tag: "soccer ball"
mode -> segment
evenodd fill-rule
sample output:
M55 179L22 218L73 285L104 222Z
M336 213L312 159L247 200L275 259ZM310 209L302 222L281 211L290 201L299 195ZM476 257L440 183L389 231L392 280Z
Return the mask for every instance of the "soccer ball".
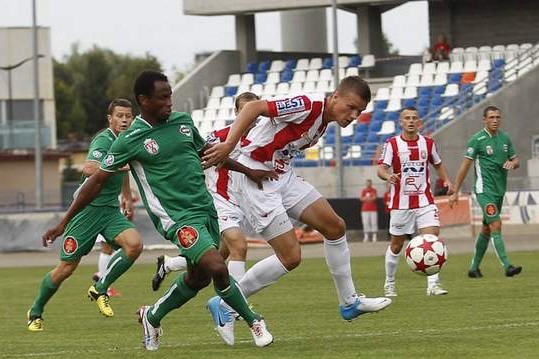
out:
M432 234L422 234L411 239L406 248L405 251L406 262L415 273L426 275L432 275L438 273L446 262L447 260L447 250L443 240Z

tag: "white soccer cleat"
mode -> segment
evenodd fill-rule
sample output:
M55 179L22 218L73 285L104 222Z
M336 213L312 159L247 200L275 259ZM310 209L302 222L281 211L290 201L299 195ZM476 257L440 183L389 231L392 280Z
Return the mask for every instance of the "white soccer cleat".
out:
M273 341L273 335L267 330L265 322L262 318L259 320L255 320L250 327L254 342L257 347L264 347L270 345Z
M158 350L159 346L159 337L163 334L162 330L160 326L156 328L152 326L149 322L147 318L147 314L150 306L141 306L137 312L138 316L138 320L141 324L143 328L143 338L142 343L146 350L150 351L154 351Z
M448 291L442 288L439 284L436 284L429 288L427 288L427 295L430 296L437 296L444 295L448 294Z
M397 295L396 287L394 282L386 282L384 286L384 293L385 297L396 297Z
M371 298L361 298L357 297L354 303L344 306L339 306L340 314L344 320L351 321L356 319L363 314L377 312L385 308L391 304L391 299L383 297Z
M234 327L235 319L233 315L221 304L221 297L215 296L208 301L207 306L215 325L215 328L223 341L230 346L234 346Z

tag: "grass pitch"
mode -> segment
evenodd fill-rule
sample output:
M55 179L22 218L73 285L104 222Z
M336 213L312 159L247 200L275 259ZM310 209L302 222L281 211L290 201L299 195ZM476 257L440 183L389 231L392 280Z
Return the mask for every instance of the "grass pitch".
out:
M482 266L484 279L468 279L465 274L470 255L451 256L442 273L444 287L450 291L449 295L441 297L425 296L426 279L410 272L402 257L397 275L398 296L390 307L377 314L366 315L351 323L340 320L334 286L323 259L306 259L297 270L250 299L256 310L265 316L268 326L275 338L274 344L266 348L255 348L245 322L236 322L236 345L231 348L222 343L213 328L211 318L203 306L214 290L207 288L185 306L169 314L162 323L164 334L159 352L145 352L141 345L142 330L134 314L140 304L153 304L170 283L171 277L163 284L162 292L151 292L150 283L155 265L136 265L114 285L123 295L110 300L116 317L106 319L99 314L96 304L87 300L86 293L94 267L82 266L60 289L48 304L44 317L44 331L38 334L27 331L25 314L33 300L42 277L50 267L0 269L0 329L1 357L110 358L115 357L236 358L490 358L537 358L539 354L539 288L537 281L539 270L538 252L524 252L510 253L511 261L524 267L523 274L514 278L506 278L494 255L489 251ZM382 257L355 258L351 261L357 288L373 297L382 294L384 266Z

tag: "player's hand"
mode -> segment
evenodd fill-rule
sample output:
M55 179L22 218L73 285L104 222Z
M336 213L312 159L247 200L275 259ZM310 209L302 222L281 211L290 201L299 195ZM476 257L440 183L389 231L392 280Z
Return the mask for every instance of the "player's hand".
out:
M230 153L232 152L235 146L230 144L226 142L222 142L214 145L205 150L204 154L202 157L202 163L204 170L210 167L218 164L225 161Z
M455 190L455 192L449 196L449 202L450 208L454 208L457 204L458 206L458 194Z
M261 191L263 188L263 181L267 180L271 181L272 180L276 180L278 179L278 175L275 171L271 170L271 171L255 169L251 169L246 175L250 179L257 184L257 186Z
M133 218L134 212L133 207L133 203L132 199L127 199L123 197L122 196L121 205L121 210L124 215L127 219L131 221Z
M42 237L42 243L44 247L49 247L47 246L53 245L52 244L58 236L62 235L65 230L65 226L61 223L55 227L46 231L44 235Z
M503 168L507 170L510 170L515 169L515 164L512 160L508 160L503 164Z
M387 178L387 182L392 183L390 184L395 184L399 182L400 180L400 173L398 174L392 174Z
M446 194L446 195L450 195L449 196L456 192L453 184L449 181L445 181L443 184L445 189L446 187L448 190Z

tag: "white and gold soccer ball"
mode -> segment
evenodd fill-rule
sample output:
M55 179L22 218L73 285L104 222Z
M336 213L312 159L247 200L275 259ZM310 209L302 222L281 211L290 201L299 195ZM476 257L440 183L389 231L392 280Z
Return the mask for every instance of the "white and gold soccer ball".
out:
M413 237L406 247L405 252L406 261L413 272L425 275L432 275L438 273L447 261L447 249L443 241L443 240L432 234L423 234Z

